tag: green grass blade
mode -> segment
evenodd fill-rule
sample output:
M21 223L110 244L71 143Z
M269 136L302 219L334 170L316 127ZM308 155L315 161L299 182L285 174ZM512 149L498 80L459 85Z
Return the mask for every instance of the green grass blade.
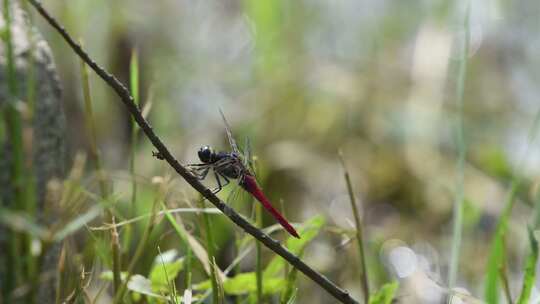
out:
M518 299L517 304L525 304L529 303L529 300L533 286L534 286L536 278L536 267L538 259L538 242L535 237L532 229L528 228L528 235L531 248L531 252L530 252L526 262L525 271L522 289L521 293Z
M281 304L286 304L292 301L294 301L295 295L296 297L297 288L295 287L298 275L298 271L297 268L292 268L292 269L288 274L287 276L285 289L282 293L280 301Z
M107 177L103 167L97 142L97 132L96 123L93 112L93 104L87 65L82 59L80 62L80 68L84 102L85 108L84 114L86 126L90 141L90 150L95 162L95 168L97 172L98 183L101 196L105 202L112 201L109 188L107 184ZM114 277L113 287L115 293L119 290L121 283L121 277L120 273L121 263L121 249L119 239L119 235L115 227L111 232L111 249L113 258L112 262ZM107 219L112 223L116 222L111 210L108 207L105 212Z
M212 286L212 290L213 304L218 304L220 301L220 296L218 283L218 279L216 276L216 268L211 261L213 261L215 256L215 252L214 248L215 244L213 240L213 234L209 217L206 213L202 213L201 217L202 219L206 242L206 249L208 253L208 258L212 266L210 274L211 275L210 279ZM199 206L201 209L204 208L204 198L201 197L199 200Z
M510 191L507 196L505 204L505 208L499 220L494 238L492 242L488 259L485 292L485 296L487 303L492 304L498 303L499 293L499 270L504 262L504 239L507 231L509 218L511 213L519 185L519 181L515 180L512 183Z
M139 104L139 66L138 53L136 49L135 48L132 52L130 62L130 87L131 93L134 99L136 104Z
M118 291L115 295L113 304L124 303L123 296L127 287L127 284L140 258L145 250L147 250L147 244L149 240L150 236L155 224L156 215L160 204L163 200L167 193L168 181L164 180L157 183L158 189L153 203L152 210L152 215L149 220L146 226L140 239L134 254L128 266L127 271L127 276L126 280L122 283Z
M193 236L189 235L183 225L178 223L173 216L169 209L168 210L164 204L162 204L163 212L169 222L173 227L176 233L187 247L191 253L193 253L203 266L206 273L210 276L211 274L211 265L209 261L208 254L203 247ZM221 272L220 274L222 277L223 275ZM201 210L207 210L205 209L198 209Z
M509 282L508 276L507 273L507 269L505 261L507 260L506 253L504 250L502 259L503 263L502 264L499 268L500 279L503 286L504 295L505 295L507 304L508 303L513 303ZM506 242L504 242L502 247L506 248ZM505 241L505 239L502 240Z
M296 298L298 293L298 289L296 288L295 288L292 295L291 296L286 304L292 304L296 303Z
M186 262L185 260L186 268L185 274L186 276L185 280L186 284L186 289L191 289L192 281L192 251L190 246L186 242Z
M486 300L488 304L497 304L499 297L499 274L501 266L504 266L504 249L504 240L514 202L519 191L522 181L521 177L513 173L511 186L505 204L505 208L499 220L494 238L491 244L490 254L488 260L487 269L487 273L484 292ZM528 134L528 145L523 156L517 166L519 172L525 162L530 147L534 145L540 124L540 111L537 111ZM539 201L536 206L534 223L536 227L540 221L540 196Z
M135 176L135 160L136 154L137 132L138 128L136 123L132 117L131 122L131 143L130 172L132 180L132 195L131 200L134 214L136 210L135 208L137 196L137 184ZM130 89L136 105L139 105L139 69L138 54L136 50L132 50L132 55L130 61Z
M177 298L177 294L176 287L174 283L176 278L180 272L184 268L184 264L185 260L182 258L178 259L178 258L165 261L161 252L161 251L158 245L159 258L159 262L155 261L153 266L148 277L151 282L151 287L153 291L159 293L164 294L168 294L173 303Z
M217 300L216 304L224 304L225 302L225 292L223 284L219 275L219 267L218 267L214 257L212 255L212 262L211 260L212 270L213 274L211 278L215 280L215 282L212 282L212 287L215 283L216 288L213 287L212 291L212 293L216 292L216 297L213 299Z
M102 197L106 199L109 194L106 178L103 169L100 155L97 144L97 130L94 115L90 84L88 72L88 68L82 59L80 62L80 67L84 104L84 116L90 144L90 151L95 162L95 167L98 172L98 183Z
M15 199L11 206L15 209L23 209L27 204L24 190L26 183L25 175L24 156L23 137L22 133L23 127L22 119L19 111L16 107L18 89L17 84L14 54L12 41L11 14L11 9L10 0L4 0L3 5L3 16L5 21L4 42L5 46L7 86L10 95L4 112L4 116L8 137L11 147L11 183L14 188ZM19 236L15 233L11 233L8 240L9 248L6 269L6 273L13 277L2 280L5 284L5 296L6 302L11 302L7 296L13 289L18 284L22 282L23 266L21 259L22 243L23 237Z

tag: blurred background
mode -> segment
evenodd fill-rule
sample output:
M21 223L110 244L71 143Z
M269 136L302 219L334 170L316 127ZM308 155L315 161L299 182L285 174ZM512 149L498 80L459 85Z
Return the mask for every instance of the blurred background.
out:
M248 137L253 155L257 158L258 179L268 197L296 224L320 214L326 218L326 228L308 245L303 256L308 263L351 292L355 298L362 298L353 217L338 151L342 150L363 220L370 284L374 290L390 280L407 278L407 267L419 267L441 286L447 285L452 233L452 207L458 191L459 172L464 174L464 228L457 285L478 297L482 297L489 247L511 183L515 176L523 180L513 209L506 241L510 289L517 295L520 289L525 255L529 247L526 226L535 222L540 159L539 146L534 140L534 121L540 106L540 72L538 18L540 7L535 1L480 0L470 2L468 31L466 25L467 5L461 1L382 1L378 0L286 1L83 0L43 2L75 37L80 37L93 58L125 83L129 83L129 63L134 49L139 56L140 103L152 105L147 118L181 163L197 162L197 150L204 145L229 150L219 109L223 110L241 147ZM131 191L128 171L131 148L136 150L136 175L141 184L136 208L150 210L153 187L145 186L154 175L170 175L176 180L169 204L182 205L197 195L162 162L152 157L152 145L141 135L133 143L130 119L119 100L92 72L90 78L99 147L114 183L120 209L129 210ZM59 70L68 125L69 157L90 148L85 126L79 61L67 46L37 15L33 19L50 44ZM219 267L224 268L231 263L236 227L221 215L212 215ZM332 303L332 298L300 274L298 303ZM459 105L460 61L467 59L462 111ZM466 148L464 171L458 171L458 148ZM177 246L174 237L158 240L163 250ZM254 270L254 252L242 264L243 269ZM460 118L464 127L464 146L460 146L458 139ZM236 206L247 217L251 208L246 204ZM273 252L262 250L266 262L273 257ZM414 291L400 291L403 300ZM271 217L265 217L265 225L275 224ZM229 189L220 194L226 200Z

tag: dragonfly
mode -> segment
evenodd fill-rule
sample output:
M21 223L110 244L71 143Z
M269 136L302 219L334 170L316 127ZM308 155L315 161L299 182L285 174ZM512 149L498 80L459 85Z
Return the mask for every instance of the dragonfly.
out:
M198 157L201 163L189 164L188 167L193 175L200 180L204 180L211 171L217 183L217 187L211 191L215 194L220 191L233 180L237 180L240 187L260 202L265 209L273 216L286 231L296 238L301 238L294 228L277 209L275 209L258 184L250 164L251 158L241 153L234 139L230 130L231 129L221 109L220 113L224 123L229 144L232 151L228 152L224 151L217 151L208 145L201 147L198 152Z

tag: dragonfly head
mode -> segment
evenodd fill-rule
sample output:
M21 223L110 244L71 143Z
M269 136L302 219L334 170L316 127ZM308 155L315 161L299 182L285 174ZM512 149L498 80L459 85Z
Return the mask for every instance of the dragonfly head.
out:
M211 147L209 146L202 146L198 152L199 159L204 163L208 163L211 161L213 152Z

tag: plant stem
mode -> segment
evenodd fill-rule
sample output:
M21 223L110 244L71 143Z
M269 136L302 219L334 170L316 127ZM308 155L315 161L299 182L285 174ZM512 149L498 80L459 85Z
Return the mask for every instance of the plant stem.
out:
M459 263L463 224L464 183L464 178L466 149L464 135L463 109L464 101L464 91L467 68L467 60L469 47L470 31L469 27L470 5L468 2L467 5L464 24L465 36L461 45L461 57L458 70L458 81L456 89L457 106L458 110L456 129L456 137L458 153L457 172L456 191L454 203L453 218L453 231L450 264L448 279L449 288L453 288L456 282Z
M119 291L121 283L121 249L119 239L119 234L115 225L115 220L114 216L110 219L113 226L111 230L111 239L112 257L113 257L112 261L113 283L113 289L115 294Z
M58 276L56 288L56 293L55 302L56 304L60 304L61 303L62 291L66 290L65 281L65 267L66 249L65 244L63 244L61 250L58 262L57 269L57 276Z
M512 298L510 290L509 283L507 275L507 269L506 264L507 266L506 247L506 238L504 235L501 237L502 249L502 253L501 264L499 267L499 272L501 280L503 284L503 290L505 295L507 299L507 304L512 304Z
M363 234L362 224L358 210L355 197L350 178L350 176L344 161L343 156L341 150L338 153L342 166L344 170L344 176L347 186L348 193L355 221L356 229L356 237L357 241L359 258L361 266L361 280L362 288L364 296L364 302L368 303L370 294L368 277L366 263L365 251L364 247Z

